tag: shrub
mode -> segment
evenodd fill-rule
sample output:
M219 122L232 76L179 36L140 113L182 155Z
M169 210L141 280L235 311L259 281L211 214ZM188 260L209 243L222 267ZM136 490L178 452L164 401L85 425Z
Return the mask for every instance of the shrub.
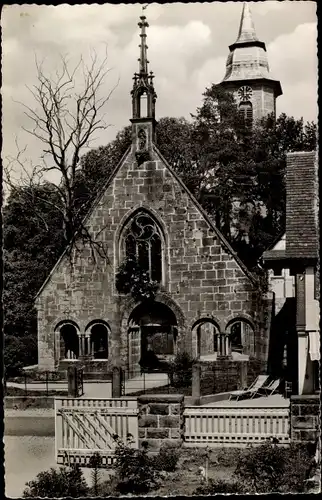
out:
M37 475L36 479L26 483L27 489L26 487L23 493L24 498L32 497L30 498L45 497L51 498L64 497L79 497L88 495L89 489L84 478L81 470L79 466L75 466L70 468L64 467L57 469L52 468L48 471L41 472Z
M216 450L216 462L219 462L220 465L224 467L228 467L237 463L243 453L244 450L240 448L227 448L223 447Z
M146 493L159 487L160 473L156 470L154 460L149 459L147 452L147 446L146 446L139 450L132 447L133 441L133 437L128 434L128 440L125 445L117 436L113 436L117 444L115 452L115 471L118 482L116 488L121 494L137 494Z
M179 450L176 448L165 447L161 447L158 454L154 459L155 463L155 467L157 470L169 472L173 472L176 468L179 458Z
M193 360L190 355L186 352L179 352L171 364L170 368L172 380L172 384L176 387L187 387L191 386L192 380L192 372Z
M100 454L101 453L96 452L90 457L89 464L92 469L91 473L92 485L93 492L95 496L99 496L100 476L101 476L100 471L101 473L100 468L102 464L102 458Z
M203 484L197 488L193 494L196 495L205 495L222 494L226 493L231 494L238 494L243 493L243 486L237 482L228 482L221 480L214 480L210 479L208 482Z
M285 448L268 442L261 446L250 448L243 454L239 458L235 473L238 480L242 483L245 490L250 493L299 493L304 492L306 480L312 463L312 459L307 448L303 446L295 445L291 444L289 448Z

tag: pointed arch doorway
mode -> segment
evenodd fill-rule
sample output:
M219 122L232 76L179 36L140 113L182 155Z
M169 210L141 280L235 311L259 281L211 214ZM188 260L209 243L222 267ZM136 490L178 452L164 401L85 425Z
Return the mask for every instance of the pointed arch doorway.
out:
M162 366L172 359L176 352L177 330L177 322L176 317L172 310L166 305L158 302L147 302L139 305L133 310L129 318L128 331L128 366L130 374L136 375L141 372L141 367L148 371L152 371Z

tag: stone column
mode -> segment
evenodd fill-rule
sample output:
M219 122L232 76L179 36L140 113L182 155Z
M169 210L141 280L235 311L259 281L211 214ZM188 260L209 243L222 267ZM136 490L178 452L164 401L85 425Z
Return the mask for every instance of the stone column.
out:
M303 391L305 382L305 378L307 369L308 351L308 333L304 331L297 331L298 337L298 393L303 395Z
M85 354L86 356L90 356L91 352L90 354L90 342L89 335L85 335Z
M78 346L79 358L83 357L82 356L83 351L82 342L82 335L80 334L78 334Z
M247 381L247 374L248 362L246 361L241 361L240 364L240 389L246 388L248 386Z
M114 366L112 370L112 398L120 398L122 394L121 393L121 368L117 366Z
M74 397L76 396L76 392L77 386L76 388L77 380L77 370L75 366L69 366L67 370L68 386L68 396L70 397Z
M229 336L227 335L225 335L225 356L228 356L230 354L229 351Z
M308 341L306 331L305 302L305 272L299 272L298 270L295 278L296 296L296 327L298 339L298 387L296 392L301 395L303 392L306 370L307 360Z
M196 363L195 363L192 368L192 397L195 398L200 398L201 392L201 368L200 364Z

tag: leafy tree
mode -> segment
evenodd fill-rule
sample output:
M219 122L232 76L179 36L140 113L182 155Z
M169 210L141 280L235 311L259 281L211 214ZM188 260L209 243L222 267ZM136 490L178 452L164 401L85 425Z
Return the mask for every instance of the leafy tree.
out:
M80 169L77 175L76 184L78 191L86 202L83 206L85 211L83 214L84 216L87 208L90 201L94 199L101 188L106 182L119 163L122 157L131 144L132 138L132 133L131 126L127 126L117 134L116 138L107 145L91 150L81 157L80 164Z
M35 331L35 317L32 309L35 295L63 249L62 221L56 211L52 209L51 205L36 198L31 201L29 188L18 188L12 191L3 212L4 226L3 242L4 250L4 301L6 305L4 317L4 330L6 334L23 335ZM55 198L55 193L50 184L46 184L37 190L50 201Z
M23 337L17 337L13 335L5 335L4 350L4 364L6 372L6 377L10 377L19 375L23 367L28 365L37 363L37 337L34 335L27 335Z
M4 332L5 338L4 357L7 374L14 374L24 365L37 363L37 321L34 300L36 294L63 249L62 221L59 215L52 207L50 201L56 200L56 193L50 184L45 184L36 191L40 196L33 197L35 192L31 193L29 188L16 188L11 192L6 205L3 210L4 229L3 233L4 261L4 284L3 299L5 304L4 315ZM47 197L49 204L42 201L43 195Z
M241 257L249 267L253 267L265 248L285 229L285 179L286 153L291 151L310 150L316 148L316 127L314 123L309 123L304 126L303 120L296 120L283 114L275 121L273 116L266 117L251 128L245 126L239 114L233 95L213 85L210 89L206 89L203 103L194 117L194 140L198 177L203 180L200 191L196 195L210 215Z
M65 467L61 467L57 470L52 467L49 471L45 471L38 474L35 480L26 483L27 488L23 491L23 498L31 498L44 497L53 498L70 497L74 498L88 496L89 489L83 476L83 474L79 466L69 468Z

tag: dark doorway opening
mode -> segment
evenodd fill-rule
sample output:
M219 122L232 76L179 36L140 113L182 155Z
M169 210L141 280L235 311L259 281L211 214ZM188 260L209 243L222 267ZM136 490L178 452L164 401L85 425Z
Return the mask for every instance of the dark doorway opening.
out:
M79 337L77 333L77 330L75 326L71 324L63 324L60 329L61 341L62 339L61 346L61 359L78 359L79 355Z
M176 350L177 330L177 323L175 315L169 307L161 303L155 302L138 305L130 317L131 324L136 326L140 331L139 364L143 370L150 371L165 368L170 360L175 354ZM129 352L129 359L131 359L131 352Z
M106 326L102 324L94 324L91 329L90 341L91 347L91 353L94 359L108 359L108 331Z

